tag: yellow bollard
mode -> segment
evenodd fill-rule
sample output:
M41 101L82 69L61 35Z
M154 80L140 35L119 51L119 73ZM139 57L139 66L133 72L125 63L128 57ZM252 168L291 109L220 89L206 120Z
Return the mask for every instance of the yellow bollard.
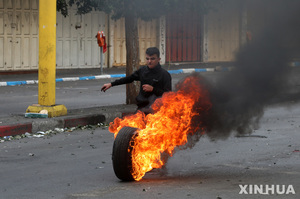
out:
M39 55L38 86L38 105L29 106L25 112L38 113L42 110L48 110L48 117L54 117L68 114L65 105L56 105L55 102L56 76L56 0L39 0Z

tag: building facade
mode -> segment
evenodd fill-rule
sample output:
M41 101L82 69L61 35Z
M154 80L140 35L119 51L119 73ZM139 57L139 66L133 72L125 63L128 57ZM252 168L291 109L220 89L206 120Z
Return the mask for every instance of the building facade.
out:
M223 5L215 11L211 11L206 15L199 13L190 13L180 16L175 13L171 13L161 18L146 22L141 20L138 23L140 54L140 63L145 65L145 49L151 46L157 46L161 52L161 64L184 62L222 62L226 61L230 62L235 60L236 52L246 43L250 36L258 34L268 22L268 12L267 7L258 0L250 1L229 0ZM59 12L57 15L56 69L61 69L100 68L100 49L97 44L96 35L98 31L104 31L106 38L108 49L104 56L103 67L125 66L126 62L125 28L124 19L120 19L116 21L112 20L108 15L103 12L94 12L84 15L76 15L76 10L71 8L67 17L63 17ZM0 71L13 71L34 70L38 70L38 38L39 0L0 0Z

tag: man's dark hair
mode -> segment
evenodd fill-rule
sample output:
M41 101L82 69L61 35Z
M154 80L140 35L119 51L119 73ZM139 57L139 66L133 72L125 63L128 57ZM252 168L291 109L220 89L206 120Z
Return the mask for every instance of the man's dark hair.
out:
M146 54L150 56L151 56L155 54L156 54L159 59L160 55L160 52L158 48L156 47L149 47L148 49L147 47Z

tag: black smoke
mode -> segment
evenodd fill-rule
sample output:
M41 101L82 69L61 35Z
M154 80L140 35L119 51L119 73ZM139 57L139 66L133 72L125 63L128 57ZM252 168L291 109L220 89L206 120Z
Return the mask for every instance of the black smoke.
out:
M281 1L281 3L276 5L278 7L273 8L274 14L270 16L271 20L265 27L264 31L254 37L249 43L245 44L237 54L234 69L214 83L210 83L199 76L199 79L202 83L209 91L212 104L211 110L202 114L194 120L195 125L201 124L201 127L206 128L206 133L211 139L220 138L227 138L230 134L234 132L238 134L247 134L251 133L253 129L257 128L260 120L264 113L264 109L269 105L278 102L286 101L290 100L299 101L299 92L291 97L279 97L289 95L288 91L294 86L290 80L291 71L293 70L289 63L299 56L300 48L300 7L297 1L296 5L288 3L296 1ZM200 103L197 104L201 106L201 99L199 99ZM196 105L196 109L201 108Z

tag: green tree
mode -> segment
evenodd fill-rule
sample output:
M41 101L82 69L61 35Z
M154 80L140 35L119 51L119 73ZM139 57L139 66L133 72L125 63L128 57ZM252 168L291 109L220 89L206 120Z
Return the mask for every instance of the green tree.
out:
M77 14L85 14L90 12L93 10L103 11L112 16L112 19L119 19L123 17L125 18L126 51L126 75L130 75L131 73L139 68L139 62L140 56L139 56L138 23L138 18L148 21L147 20L158 18L165 15L169 12L175 12L179 14L183 14L187 12L196 12L205 13L214 8L223 1L221 0L57 0L57 10L61 12L64 16L68 15L68 6L77 6ZM139 91L139 87L137 83L127 85L126 90L126 103L131 104L135 103L135 98Z

